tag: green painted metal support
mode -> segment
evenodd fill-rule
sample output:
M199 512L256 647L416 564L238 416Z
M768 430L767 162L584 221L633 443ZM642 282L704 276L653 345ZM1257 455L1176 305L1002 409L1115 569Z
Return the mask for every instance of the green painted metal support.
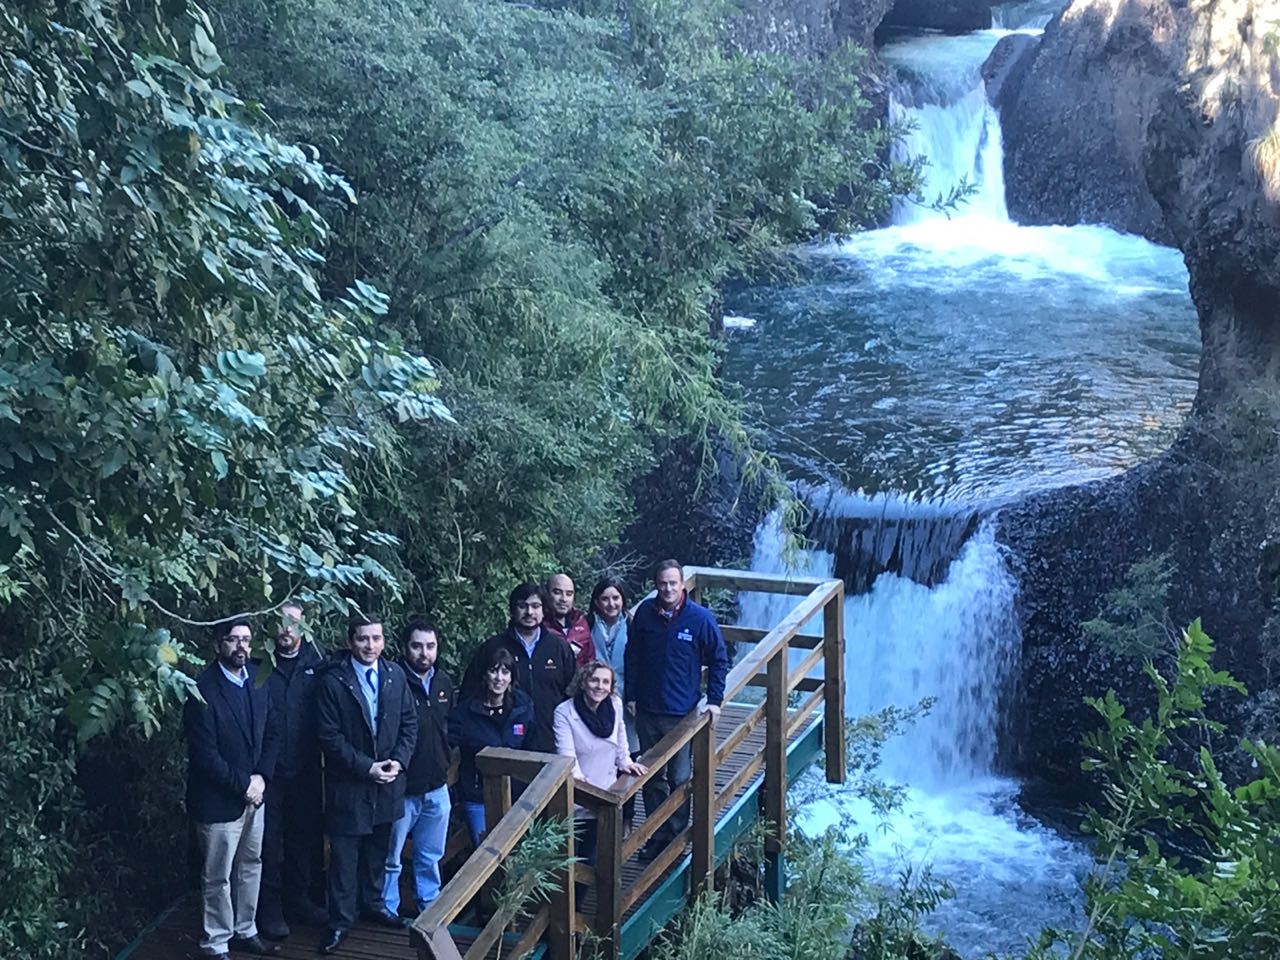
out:
M633 960L684 907L688 901L690 857L686 855L622 925L619 952L622 960ZM729 856L736 841L759 819L761 779L757 779L725 812L715 826L715 860L718 865ZM823 721L820 716L788 746L786 759L787 781L792 782L822 755L824 741ZM780 899L785 889L785 858L779 853L766 868L775 871L766 877L767 893Z

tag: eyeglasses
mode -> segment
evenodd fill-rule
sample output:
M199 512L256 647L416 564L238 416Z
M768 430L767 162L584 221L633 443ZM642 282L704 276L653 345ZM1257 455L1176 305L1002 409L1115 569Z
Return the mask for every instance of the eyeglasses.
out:
M528 601L526 602L518 602L516 605L518 609L541 609L543 605L540 601Z

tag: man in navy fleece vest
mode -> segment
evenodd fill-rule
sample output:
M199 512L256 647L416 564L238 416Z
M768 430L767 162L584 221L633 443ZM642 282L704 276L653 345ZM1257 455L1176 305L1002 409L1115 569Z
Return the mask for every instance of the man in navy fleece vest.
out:
M641 602L628 629L628 641L624 656L627 709L635 712L637 733L642 751L649 751L688 713L698 708L702 693L702 666L708 667L707 704L713 723L718 719L729 665L724 639L710 611L688 598L680 562L670 559L659 562L655 569L656 597ZM669 761L662 774L653 778L643 789L645 809L653 812L675 788L691 779L691 745L687 744ZM687 801L647 842L640 855L642 860L650 860L688 826L689 806Z

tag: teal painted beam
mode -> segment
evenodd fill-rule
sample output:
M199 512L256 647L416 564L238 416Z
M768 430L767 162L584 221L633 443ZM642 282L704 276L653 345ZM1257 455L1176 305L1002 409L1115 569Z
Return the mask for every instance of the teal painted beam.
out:
M688 898L688 874L691 858L686 855L622 926L619 952L623 960L632 960L683 910ZM736 841L759 817L759 792L762 782L760 777L728 809L717 823L715 833L715 859L718 864L728 857ZM788 746L786 766L788 781L792 781L821 755L823 747L823 719L819 717ZM778 881L785 884L785 874L779 862Z

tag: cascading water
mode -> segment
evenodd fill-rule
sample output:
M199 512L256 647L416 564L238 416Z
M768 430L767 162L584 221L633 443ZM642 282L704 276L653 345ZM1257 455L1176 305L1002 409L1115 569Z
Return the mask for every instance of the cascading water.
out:
M1000 125L982 86L980 67L1006 28L959 36L905 37L881 50L895 72L890 114L914 127L898 148L900 158L922 155L929 159L922 203L899 204L891 226L808 251L812 274L801 283L746 288L726 304L737 317L727 368L771 426L774 451L796 479L813 516L806 532L813 547L785 564L782 537L772 517L757 530L753 568L840 577L846 583L847 700L851 717L932 697L933 711L883 753L881 775L908 787L904 807L882 825L854 792L812 781L800 823L809 830L851 825L868 836L867 856L886 875L927 864L957 890L932 921L966 958L1018 949L1044 925L1071 925L1079 916L1079 881L1089 862L1082 842L1045 827L1018 805L1020 783L999 773L997 750L1020 647L1015 606L1016 586L993 532L999 504L1040 490L1110 475L1164 448L1193 396L1198 362L1196 322L1179 253L1100 227L1024 227L1009 221L1005 205ZM1001 8L1007 25L1043 26L1056 4L1034 0ZM776 601L749 593L742 598L742 622L765 627L779 617ZM954 209L934 209L964 183L968 194Z

